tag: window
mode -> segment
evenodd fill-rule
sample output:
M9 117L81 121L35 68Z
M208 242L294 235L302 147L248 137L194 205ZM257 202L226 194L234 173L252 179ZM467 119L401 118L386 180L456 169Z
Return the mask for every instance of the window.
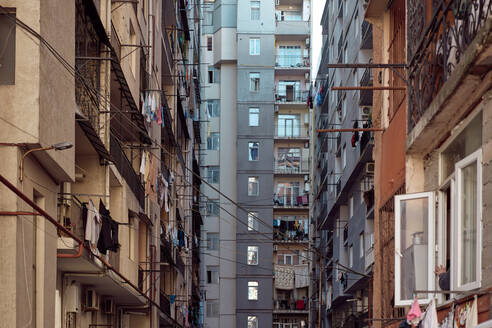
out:
M248 177L248 196L258 196L259 194L259 178L257 177Z
M254 92L258 92L260 89L260 73L249 73L250 83L250 91Z
M457 289L464 289L479 288L481 280L481 233L482 181L482 169L481 165L482 153L481 149L456 163L456 199L455 239L457 242L455 246L456 252L452 258L455 259L455 268L453 272L453 278L454 284Z
M258 213L256 212L249 212L248 215L248 231L257 231L259 230L258 221L256 217L258 217Z
M435 280L434 267L434 255L435 251L434 244L434 227L435 225L434 212L435 205L433 192L420 193L395 196L395 306L404 306L411 305L414 299L414 290L434 290ZM431 295L424 294L420 294L416 296L423 302L429 302ZM418 257L419 261L415 261Z
M364 232L361 232L359 238L359 252L360 258L364 257L365 250L364 239Z
M220 81L220 73L218 69L209 66L208 71L208 83L219 83Z
M285 254L284 257L284 264L287 265L293 265L294 263L294 256L289 254Z
M219 204L219 200L216 199L214 200L209 199L207 202L207 215L219 216L220 210Z
M258 265L258 246L248 246L247 249L247 264L250 265Z
M10 12L10 9L6 9L12 17L8 17L7 14L0 14L0 35L4 36L2 37L0 42L1 46L0 51L0 85L11 85L15 83L15 54L16 32L16 24L14 20L16 15L14 11Z
M207 39L207 51L211 51L213 50L212 37L213 36L208 36Z
M353 245L350 245L349 250L349 267L353 267Z
M207 317L218 317L219 315L219 304L218 300L207 300L206 303L207 301L206 307Z
M215 184L219 183L220 178L220 174L219 167L217 166L211 166L207 167L207 174L208 182L211 183L215 183Z
M250 38L249 41L250 41L249 50L249 54L252 55L260 55L260 39L258 38Z
M248 281L248 300L258 300L258 289L259 283L256 281Z
M285 67L297 67L302 66L303 62L302 51L300 46L280 46L277 50L277 57L276 66Z
M251 14L251 20L260 20L260 1L252 1L250 2Z
M249 108L249 126L259 126L259 116L260 112L259 108Z
M278 116L277 135L280 137L296 137L300 136L301 132L300 125L300 115L290 114L279 114Z
M219 150L219 147L220 133L216 132L212 132L208 138L207 139L207 149L210 150Z
M257 316L248 316L248 324L247 328L258 328L258 320Z
M218 250L219 248L219 234L217 233L207 233L207 250Z
M209 117L219 117L220 115L219 104L219 100L208 100L207 103L207 113Z
M207 284L218 284L219 282L219 267L217 266L207 266Z
M208 10L204 12L204 21L203 26L212 26L213 24L213 11Z
M258 161L259 159L259 142L249 142L248 145L248 147L249 161Z

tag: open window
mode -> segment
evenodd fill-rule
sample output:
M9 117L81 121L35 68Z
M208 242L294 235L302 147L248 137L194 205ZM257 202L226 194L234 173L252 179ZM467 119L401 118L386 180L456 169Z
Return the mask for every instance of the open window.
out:
M482 201L482 150L480 149L457 162L455 166L456 192L455 214L453 220L452 231L454 243L452 250L452 268L451 277L453 289L458 290L466 290L481 287L481 255L482 217L481 213Z
M435 224L435 206L434 193L430 192L419 193L395 196L395 306L406 306L411 305L416 295L422 303L430 302L432 295L427 293L415 294L416 290L424 291L429 290L434 290L435 286L435 277L434 270L435 258L434 254L435 246L435 234L434 230Z

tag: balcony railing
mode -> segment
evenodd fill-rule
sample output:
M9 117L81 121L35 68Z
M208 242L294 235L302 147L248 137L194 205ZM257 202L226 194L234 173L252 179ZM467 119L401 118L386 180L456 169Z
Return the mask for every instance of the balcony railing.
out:
M306 69L310 67L310 63L309 58L301 56L302 55L277 55L276 58L276 62L275 66L278 68L306 68Z
M274 206L279 207L305 207L309 205L309 198L307 193L297 193L293 192L295 193L285 195L279 194L275 194L273 200Z
M374 265L374 248L372 245L370 248L366 249L365 256L365 268L368 269L373 263Z
M291 158L286 158L280 159L276 158L274 164L274 172L278 174L309 174L309 161L307 158L293 157Z
M373 91L371 90L360 90L359 106L372 106L373 100ZM363 86L373 86L373 81L372 70L370 69L366 69L360 81L360 85Z
M167 296L161 291L160 292L160 307L163 312L170 317L171 315L170 306L170 302Z
M277 92L275 94L275 102L282 103L291 103L295 102L302 103L306 103L309 92L310 91L302 91L284 92L286 91L282 92L283 93Z
M286 300L274 300L274 311L279 312L293 313L307 311L309 310L308 302L301 299L301 300L294 301Z
M274 240L282 242L297 242L308 241L308 227L307 222L308 222L306 217L288 216L283 216L279 217L276 217L274 221Z
M460 61L468 47L473 41L479 29L483 26L492 12L492 2L485 0L442 0L433 2L433 16L430 22L426 22L425 17L427 17L425 2L417 1L409 1L407 13L407 24L408 46L407 55L409 59L409 97L408 120L408 132L410 132L425 112L443 85L449 78Z
M362 25L362 34L361 49L372 49L373 43L372 23L371 25L368 21L364 21Z
M112 134L110 137L110 153L114 164L120 173L127 183L130 189L134 194L142 208L146 207L145 206L145 191L139 177L135 171L132 165L125 154L120 144Z
M277 124L275 127L275 138L288 139L296 139L309 138L309 133L310 131L308 127L293 126L279 125Z

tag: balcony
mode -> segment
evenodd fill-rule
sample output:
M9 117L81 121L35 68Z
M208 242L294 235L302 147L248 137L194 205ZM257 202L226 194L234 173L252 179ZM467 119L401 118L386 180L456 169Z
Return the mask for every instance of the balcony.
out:
M294 301L286 300L274 300L274 306L273 313L278 314L305 314L307 315L309 311L309 303L301 299L299 300Z
M145 191L139 177L133 168L132 164L131 164L123 150L120 144L112 134L110 137L110 153L114 164L123 178L124 178L128 185L128 186L135 196L139 203L142 208L145 208Z
M361 49L372 49L373 45L373 41L372 24L366 21L364 21L362 25L362 32Z
M169 317L171 317L170 302L167 296L161 291L160 292L160 300L159 298L160 307L164 314L168 316Z
M359 98L359 106L372 106L373 102L373 91L371 90L360 90L359 93L360 97ZM372 87L373 85L373 78L372 69L367 68L364 72L364 73L360 81L360 86Z
M309 57L304 57L300 55L277 55L275 63L275 69L284 73L289 74L299 72L309 72L310 68L310 62Z
M274 208L302 209L306 209L309 204L309 200L308 193L304 192L303 194L294 192L291 193L287 191L288 192L274 194L274 201L273 199Z
M305 139L309 140L310 138L310 131L308 127L298 127L300 126L295 127L282 125L275 125L275 139L281 139L285 140L296 139Z
M299 91L285 92L281 93L276 90L275 93L275 103L278 104L300 104L304 105L307 103L307 99L309 94L309 91Z
M305 158L295 157L280 158L275 158L274 163L274 173L282 175L298 175L309 174L309 159Z
M277 17L276 23L275 34L278 36L296 36L300 39L310 36L310 22L301 20L281 20Z
M309 241L308 232L309 234L308 220L306 217L290 216L277 216L274 221L274 231L273 236L275 242L284 243L300 243Z
M416 14L408 15L407 22L408 47L407 56L409 60L408 121L408 132L411 132L414 127L425 113L444 85L455 73L461 75L458 77L461 81L470 69L454 70L464 61L463 65L469 65L473 63L483 49L483 45L490 32L490 26L486 24L492 12L492 7L488 1L476 0L463 1L459 0L441 0L433 5L433 18L429 21L424 20L426 16L424 4L419 2L410 2L407 12ZM482 62L481 70L491 68L487 62ZM450 97L454 89L447 91L446 97ZM473 50L467 51L473 43ZM481 63L474 63L478 67Z
M366 248L365 257L365 266L366 272L374 263L374 247L372 246L367 249Z

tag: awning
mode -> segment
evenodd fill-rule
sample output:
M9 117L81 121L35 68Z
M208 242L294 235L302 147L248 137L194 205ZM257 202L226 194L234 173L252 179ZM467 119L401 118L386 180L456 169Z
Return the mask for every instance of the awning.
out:
M111 156L102 142L97 133L88 119L82 114L76 112L75 116L77 122L92 145L101 158L106 160L112 162Z

